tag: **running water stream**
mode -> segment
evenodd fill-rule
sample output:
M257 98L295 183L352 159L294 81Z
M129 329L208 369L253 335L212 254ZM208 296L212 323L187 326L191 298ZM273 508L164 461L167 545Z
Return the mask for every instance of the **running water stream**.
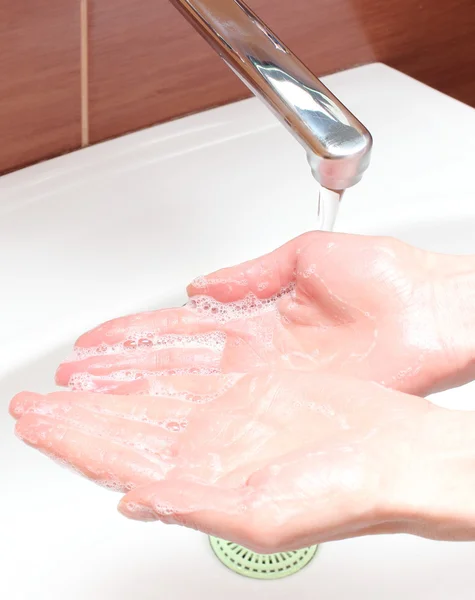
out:
M335 191L319 186L318 209L318 229L324 231L332 231L334 227L335 222L338 212L341 199L343 195L343 191Z

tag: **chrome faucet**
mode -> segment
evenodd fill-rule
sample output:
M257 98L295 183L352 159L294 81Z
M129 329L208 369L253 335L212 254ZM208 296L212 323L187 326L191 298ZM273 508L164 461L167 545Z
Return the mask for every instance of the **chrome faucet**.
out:
M369 164L372 142L371 134L349 111L298 59L241 0L170 0L210 44L256 96L265 102L305 149L314 177L325 188L340 192L358 183Z

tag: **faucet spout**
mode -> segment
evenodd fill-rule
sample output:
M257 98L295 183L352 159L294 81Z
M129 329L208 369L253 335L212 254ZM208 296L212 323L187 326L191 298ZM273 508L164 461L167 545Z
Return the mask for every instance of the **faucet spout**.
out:
M306 150L312 171L318 182L325 188L341 191L356 184L361 178L369 164L372 142L371 134L353 115L309 70L241 0L170 0L219 54L248 88L270 108Z

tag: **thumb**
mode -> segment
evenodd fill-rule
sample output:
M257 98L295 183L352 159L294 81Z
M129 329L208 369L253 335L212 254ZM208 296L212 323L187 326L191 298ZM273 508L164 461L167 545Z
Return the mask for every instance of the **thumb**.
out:
M295 278L294 272L296 267L299 250L306 246L316 233L310 233L298 237L282 246L276 250L259 258L231 267L220 270L204 277L197 278L187 287L187 292L190 297L198 295L207 295L221 302L233 302L244 298L247 294L252 293L259 298L268 298L276 294L289 285Z
M195 529L207 534L240 544L247 548L263 553L276 551L274 536L267 526L264 517L263 504L254 488L247 486L239 488L227 488L216 485L180 480L172 480L153 484L133 490L122 499L118 508L123 515L132 519L145 521L158 520L168 524L175 524Z

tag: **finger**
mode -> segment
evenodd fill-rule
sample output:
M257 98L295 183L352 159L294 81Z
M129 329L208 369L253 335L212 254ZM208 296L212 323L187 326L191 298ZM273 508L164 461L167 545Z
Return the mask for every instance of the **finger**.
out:
M298 538L289 534L292 530L293 523L289 528L279 511L278 500L264 495L260 490L249 485L236 488L232 488L186 480L168 479L130 491L119 503L119 511L126 517L136 520L159 520L168 524L175 524L199 530L206 534L234 542L259 553L269 553L302 548L312 543L307 526L304 537ZM299 512L298 504L293 511Z
M100 394L131 395L152 395L150 389L152 387L148 378L154 375L144 372L137 372L131 371L129 372L117 373L117 377L98 377L83 373L71 376L68 386L72 391L77 392L88 391Z
M136 353L90 357L80 361L65 362L60 365L56 373L56 383L67 387L73 375L81 373L87 373L97 376L105 376L120 372L125 378L134 376L133 371L138 372L142 371L152 373L180 369L185 369L193 367L217 369L220 364L222 353L208 348L164 348L162 349Z
M207 401L229 381L229 377L177 377L160 378L155 387L161 392L157 398L142 396L120 396L65 392L54 393L45 396L29 393L18 394L11 402L10 411L18 420L16 429L18 436L31 446L71 466L88 477L115 489L127 490L140 485L161 479L170 469L180 465L180 447L185 439L189 421L198 404Z
M86 391L101 394L130 395L148 395L155 396L160 392L156 388L156 383L157 377L169 376L198 375L219 375L222 370L209 368L203 369L196 367L186 369L168 370L161 373L154 373L142 371L128 371L115 373L116 377L110 377L106 376L100 377L82 373L71 377L68 387L73 391L79 392Z
M162 378L155 384L157 393L155 397L142 395L133 396L106 395L90 393L66 392L56 392L44 395L27 392L21 392L14 397L10 404L10 412L16 419L29 412L34 412L38 405L43 411L46 405L50 407L50 414L54 414L55 410L62 412L71 405L80 406L88 411L157 425L168 419L182 419L190 417L194 405L193 398L206 398L218 388L218 379L203 377L203 383L197 382L195 389L191 380L177 376L176 377Z
M275 463L270 463L254 472L243 486L235 487L187 478L175 479L175 471L165 480L136 490L124 496L118 508L128 518L150 520L153 514L157 520L194 528L208 534L232 541L254 550L265 553L302 548L316 543L371 533L373 526L382 520L376 508L377 493L371 484L360 489L359 480L365 469L356 456L354 469L349 468L346 447L340 449L341 457L330 458L320 451L294 452ZM349 477L341 477L348 472Z
M25 414L45 415L72 429L76 429L89 435L111 441L135 449L149 453L168 460L171 457L176 458L178 448L179 434L186 430L187 421L177 415L157 423L140 422L129 418L117 417L112 415L89 411L80 406L75 405L55 407L51 410L51 405L45 402L43 404L38 403L33 412L29 411Z
M12 417L16 419L20 418L24 414L35 407L38 401L42 400L44 397L44 395L26 391L18 393L14 396L10 402L9 407L9 412Z
M141 521L156 521L188 527L237 544L261 554L295 550L330 541L346 539L364 535L391 533L395 531L394 524L383 520L377 523L371 523L359 516L351 515L351 519L345 520L348 507L338 506L342 518L337 527L326 521L326 515L319 516L313 507L301 507L296 498L290 498L287 516L279 506L279 498L266 495L262 490L248 486L237 488L228 488L196 482L165 479L131 491L124 496L118 506L119 511L128 518Z
M27 393L18 394L11 402L10 411L19 421L17 425L17 434L31 445L71 465L90 478L129 489L131 484L137 485L158 479L177 464L180 444L179 434L185 433L194 408L192 401L183 398L186 390L195 391L189 381L186 388L178 376L171 386L171 378L162 380L161 391L170 395L153 398L144 396L128 397L60 392L43 396L39 394ZM216 381L201 382L201 392L213 391ZM109 466L109 475L104 479Z
M168 440L168 432L178 431L178 427L169 427L169 423L186 423L192 411L192 403L168 398L155 399L156 404L147 408L146 396L111 397L104 400L102 397L91 399L90 395L60 392L43 396L39 394L28 394L25 400L12 400L17 419L25 414L47 415L70 425L103 437L109 437L118 441L139 443L148 436L155 436L159 448L163 447L164 440Z
M170 467L163 459L150 453L131 448L106 438L97 437L81 430L69 426L51 417L33 414L25 414L16 423L16 433L24 442L66 465L70 466L90 479L111 489L123 491L161 479Z
M75 344L76 348L92 348L104 344L108 346L120 343L131 337L147 340L157 336L169 334L205 333L217 327L210 314L207 319L186 307L145 312L117 318L100 325L79 337Z
M258 549L248 522L253 521L251 507L253 490L249 488L232 489L190 481L172 480L146 486L128 493L121 501L118 508L123 515L133 520L159 520L169 524L177 524L199 530L208 534L241 544L248 548Z
M162 383L161 379L164 377L172 377L176 378L188 375L195 377L217 376L222 374L221 369L208 369L190 368L188 369L169 370L162 373L148 373L140 374L136 379L132 378L128 381L121 381L104 377L96 377L88 376L90 380L83 389L89 389L96 393L100 393L122 395L144 395L155 396L160 395ZM203 392L196 392L199 395Z
M232 302L242 299L251 292L259 298L268 298L278 293L294 281L297 261L300 251L309 244L315 233L309 233L301 236L287 243L269 254L233 267L223 269L204 277L198 278L188 286L187 291L190 297L198 295L208 295L221 302Z

